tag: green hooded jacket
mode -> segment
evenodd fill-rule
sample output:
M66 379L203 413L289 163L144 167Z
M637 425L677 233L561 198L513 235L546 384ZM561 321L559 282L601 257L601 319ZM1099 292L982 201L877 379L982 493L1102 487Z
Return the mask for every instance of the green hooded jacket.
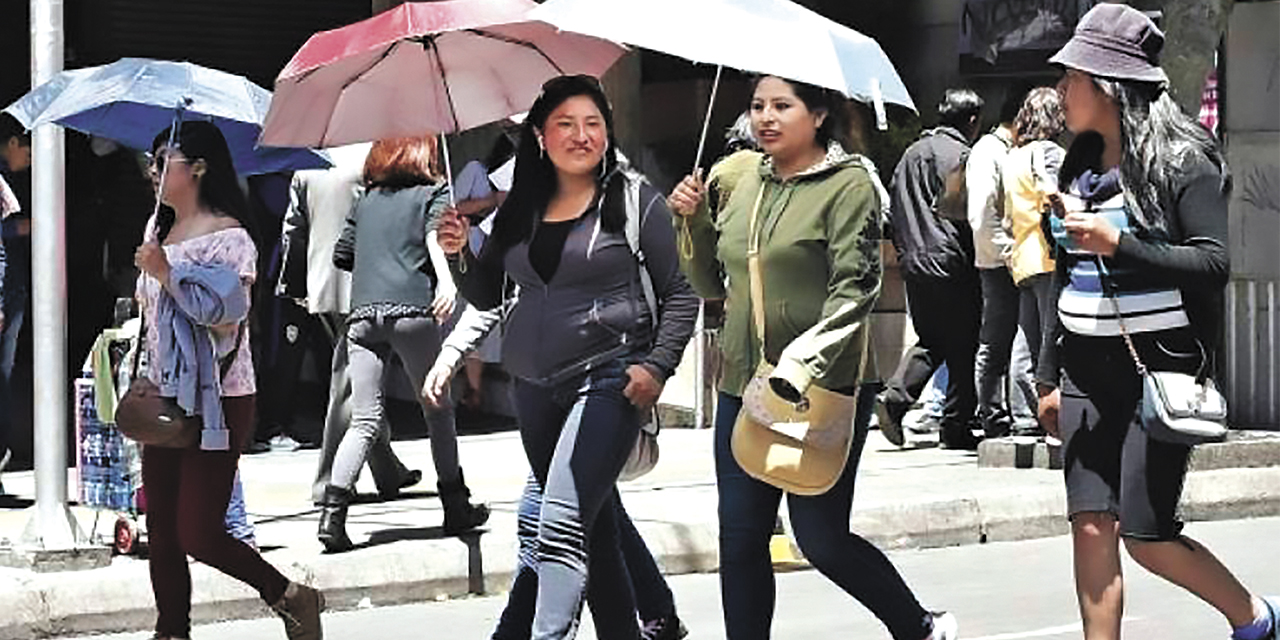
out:
M851 394L863 377L864 352L868 347L870 313L880 292L882 269L880 257L882 189L870 163L832 143L823 162L784 181L778 178L769 159L756 153L756 170L742 172L735 184L718 184L722 192L729 191L722 211L713 213L705 200L685 224L691 239L682 255L682 266L696 293L707 299L726 298L726 317L721 342L725 368L720 390L740 397L759 364L761 349L753 325L747 255L751 210L762 188L759 221L765 312L764 357L777 366L772 377L784 379L803 394L813 383L825 389ZM709 181L718 176L714 167Z

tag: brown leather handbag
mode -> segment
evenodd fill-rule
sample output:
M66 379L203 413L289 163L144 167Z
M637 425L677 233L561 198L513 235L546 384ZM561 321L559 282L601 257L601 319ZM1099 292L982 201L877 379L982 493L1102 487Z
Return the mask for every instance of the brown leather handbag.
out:
M174 398L161 395L158 386L139 371L140 354L146 347L146 326L145 319L131 363L132 380L129 388L117 406L115 416L116 426L123 435L145 446L182 449L196 447L200 439L203 426L200 415L188 416ZM220 376L224 379L239 351L245 324L241 323L237 335L236 344L231 352L220 360Z

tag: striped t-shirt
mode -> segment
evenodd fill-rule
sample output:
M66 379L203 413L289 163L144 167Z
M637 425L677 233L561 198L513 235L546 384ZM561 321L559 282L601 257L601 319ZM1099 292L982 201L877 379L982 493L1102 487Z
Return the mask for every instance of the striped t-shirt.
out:
M1060 222L1055 218L1053 228L1055 239L1072 255L1066 281L1058 302L1059 315L1063 328L1077 335L1098 336L1121 336L1120 317L1130 334L1159 331L1189 326L1181 292L1175 288L1155 288L1129 289L1118 287L1115 283L1133 282L1133 278L1126 278L1124 269L1114 265L1110 259L1073 250L1064 232L1060 235ZM1119 187L1118 173L1114 171L1101 175L1087 172L1072 184L1070 192L1064 199L1069 211L1080 206L1085 211L1104 216L1123 231L1128 229L1131 218ZM1104 288L1104 282L1117 300L1112 301Z

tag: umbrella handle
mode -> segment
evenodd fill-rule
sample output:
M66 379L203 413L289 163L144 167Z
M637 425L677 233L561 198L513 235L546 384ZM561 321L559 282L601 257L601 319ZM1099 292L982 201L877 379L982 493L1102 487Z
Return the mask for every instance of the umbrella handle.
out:
M191 98L186 98L175 107L173 120L169 129L169 134L166 143L166 149L171 149L177 139L178 130L182 120L182 116L185 109L191 102ZM163 163L155 197L155 201L153 209L153 218L158 218L159 209L160 209L163 190L171 163L167 162Z
M695 174L701 166L701 161L709 128L710 121L717 95L723 69L723 65L717 65L715 77L702 127L693 169Z
M701 167L701 160L705 147L705 143L715 102L717 96L723 69L723 65L717 65L716 73L702 127L692 173L696 175ZM692 260L694 251L693 241L687 218L680 217L677 232L678 249L681 255L687 260Z
M439 135L440 139L440 145L443 153L444 167L448 188L450 207L456 207L456 202L449 150L446 134L442 131ZM459 272L465 274L467 270L465 258L459 261Z
M451 206L456 206L456 201L451 167L451 163L448 143L445 133L441 132L439 135L440 139L440 145L443 153L444 167L444 172L446 176L447 184L449 191L449 201Z

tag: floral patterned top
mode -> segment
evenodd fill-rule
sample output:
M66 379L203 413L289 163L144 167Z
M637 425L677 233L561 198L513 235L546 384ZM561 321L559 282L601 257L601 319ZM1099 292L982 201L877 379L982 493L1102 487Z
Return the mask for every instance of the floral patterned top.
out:
M163 246L170 265L184 262L200 264L228 264L237 269L245 286L251 286L256 278L257 250L251 237L244 228L234 227ZM256 394L256 383L249 336L250 332L246 329L240 343L239 351L222 382L222 396L227 397L247 396ZM139 302L146 325L147 363L158 363L158 332L153 311L157 308L161 287L156 279L144 273L139 276L134 295ZM213 327L218 345L218 353L227 353L237 340L238 324ZM156 221L154 217L147 224L143 241L150 242L158 239ZM155 364L149 364L147 374L153 382L159 384L159 374Z

